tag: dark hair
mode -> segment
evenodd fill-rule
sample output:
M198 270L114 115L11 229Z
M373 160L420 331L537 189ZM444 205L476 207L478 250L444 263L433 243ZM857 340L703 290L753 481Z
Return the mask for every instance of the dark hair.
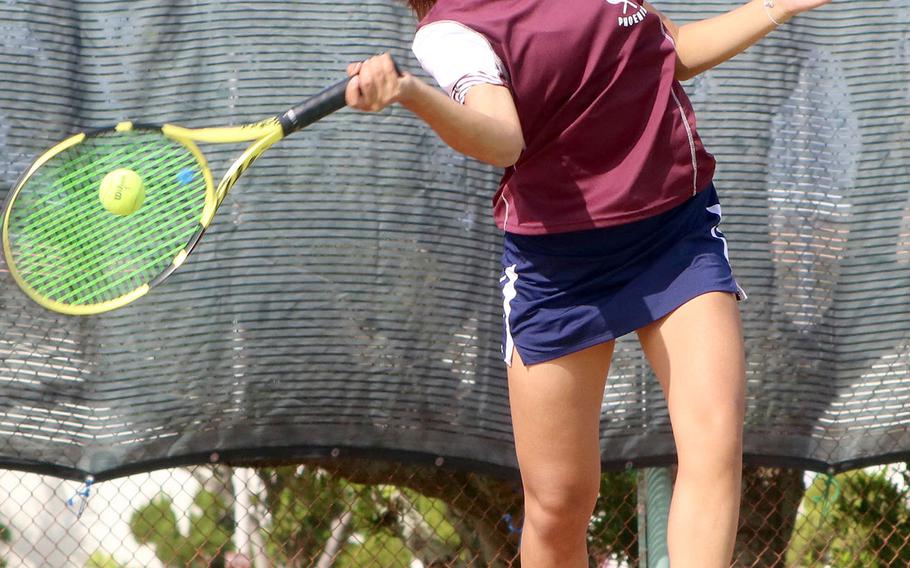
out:
M417 17L422 19L430 10L436 3L437 0L406 0L406 2L415 13L416 13Z

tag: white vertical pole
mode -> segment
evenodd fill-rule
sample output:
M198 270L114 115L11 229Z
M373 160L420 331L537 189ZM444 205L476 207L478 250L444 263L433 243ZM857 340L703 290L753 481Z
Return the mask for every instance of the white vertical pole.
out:
M232 482L235 497L234 516L237 528L234 534L234 543L236 550L246 556L254 568L269 568L270 564L265 553L265 542L262 534L258 509L253 502L253 496L255 492L264 492L264 487L252 468L233 467Z

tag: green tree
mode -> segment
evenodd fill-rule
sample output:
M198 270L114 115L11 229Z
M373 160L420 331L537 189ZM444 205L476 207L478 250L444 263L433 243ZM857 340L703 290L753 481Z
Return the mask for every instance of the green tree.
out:
M381 517L389 524L393 533L409 537L403 540L409 552L429 566L460 567L470 565L497 568L511 564L517 553L519 534L509 529L509 524L503 520L504 515L520 516L522 496L515 482L477 474L446 470L437 467L415 466L364 460L328 460L321 464L337 476L362 486L395 486L406 498L392 504ZM418 524L416 514L409 517L401 513L414 510L405 503L416 494L425 497L427 506L433 508L446 523L441 524L426 516ZM432 528L433 537L428 543L420 538L429 531L407 529L424 524Z
M301 566L328 566L332 557L337 558L332 566L353 567L368 565L380 568L407 567L413 555L402 539L403 532L399 523L402 503L409 498L396 495L394 489L354 484L317 466L293 466L261 469L259 473L266 489L260 500L268 512L269 524L265 528L267 553L273 564L295 568ZM347 545L348 537L354 533L359 545Z
M605 473L601 478L600 492L596 503L588 533L588 542L589 552L595 564L599 566L608 558L614 558L625 561L632 565L638 564L637 515L637 474L635 470Z
M285 566L328 566L329 558L336 558L334 566L341 568L368 566L379 568L407 567L415 557L428 566L464 566L470 563L491 567L503 566L515 556L518 536L510 532L502 517L507 511L516 514L520 509L520 497L513 484L475 475L451 472L432 467L422 467L363 460L318 460L304 466L261 469L260 475L266 487L261 502L269 512L270 525L264 527L268 540L269 555L273 562Z
M345 568L365 565L389 568L405 565L414 556L429 566L470 566L500 567L511 565L516 557L520 538L523 497L520 487L516 482L479 475L431 468L372 462L348 462L336 461L326 464L337 476L363 484L358 487L374 487L372 506L379 517L365 527L362 534L375 535L377 531L384 531L398 540L373 536L359 546L346 549L352 560ZM588 540L592 559L597 564L610 556L636 563L638 554L636 527L637 509L636 490L637 474L632 470L605 474L601 481L601 490L595 509ZM397 563L379 555L384 548L399 559ZM398 491L396 500L388 501L389 490ZM403 543L408 555L397 550L398 542ZM374 540L383 539L384 546L380 547ZM384 488L377 498L375 487ZM363 514L358 519L366 519L369 515Z
M444 564L451 567L463 549L461 537L452 522L456 522L450 509L443 501L426 497L415 490L389 485L369 486L358 486L368 491L371 502L354 517L354 533L366 536L363 546L347 546L345 555L339 557L338 568L355 568L366 565L388 568L407 567L415 557L426 566Z
M127 566L121 564L108 554L102 551L95 551L90 557L83 568L127 568Z
M231 510L220 496L203 489L196 493L193 503L199 513L190 513L189 532L185 535L180 532L171 497L160 495L135 512L131 517L130 526L133 535L140 544L152 546L158 559L167 567L208 567L223 564L222 554L231 548L231 538L235 527Z
M315 468L291 466L259 469L259 475L266 489L259 501L269 513L270 523L265 527L267 554L274 563L290 567L307 566L316 561L324 547L332 536L332 521L342 519L346 508L354 498L348 489L325 472ZM343 526L338 532L350 533L350 526Z
M464 567L474 564L494 568L510 565L517 555L521 526L522 495L517 482L433 467L410 466L375 461L329 459L291 466L258 468L257 473L265 488L252 498L262 517L256 520L265 543L265 554L270 564L287 567L342 568L406 568L416 558L426 566ZM153 546L157 557L167 566L218 566L220 555L230 549L235 520L227 503L234 501L218 471L196 496L188 534L181 534L172 499L160 494L132 515L131 529L138 542ZM604 474L589 540L593 560L617 557L634 563L637 558L635 476L634 471ZM100 555L90 568L121 568Z
M759 568L775 568L784 566L784 561L789 546L805 491L802 470L764 467L745 467L743 472L740 520L734 558L736 566L747 566Z
M910 566L910 512L908 508L907 475L903 474L903 490L888 477L885 470L874 471L858 470L834 476L818 476L807 491L803 504L804 514L799 520L787 557L788 566L808 566L831 565L840 568L884 568L890 566Z
M6 545L10 545L12 538L12 534L10 529L5 525L0 522L0 541ZM6 568L8 564L6 560L0 557L0 568Z

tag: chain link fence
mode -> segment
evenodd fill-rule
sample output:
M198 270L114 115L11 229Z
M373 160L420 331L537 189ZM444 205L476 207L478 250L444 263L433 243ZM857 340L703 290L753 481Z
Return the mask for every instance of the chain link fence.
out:
M8 470L0 475L1 565L10 568L195 568L338 567L416 568L518 566L517 553L521 536L521 487L514 481L449 470L444 467L394 464L377 461L326 459L306 463L236 468L219 464L157 471L107 481L87 487L71 481ZM789 567L875 568L910 566L910 475L906 462L830 475L788 469L747 467L744 476L742 511L734 565L738 567ZM636 469L603 474L601 492L589 529L590 566L601 568L633 567L638 565Z

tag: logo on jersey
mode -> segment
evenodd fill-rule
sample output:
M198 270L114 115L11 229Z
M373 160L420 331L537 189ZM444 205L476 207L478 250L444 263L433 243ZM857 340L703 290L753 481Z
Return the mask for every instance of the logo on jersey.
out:
M618 17L618 24L623 27L629 27L637 24L644 20L647 13L646 9L631 0L606 0L606 2L612 5L623 5L623 15Z

